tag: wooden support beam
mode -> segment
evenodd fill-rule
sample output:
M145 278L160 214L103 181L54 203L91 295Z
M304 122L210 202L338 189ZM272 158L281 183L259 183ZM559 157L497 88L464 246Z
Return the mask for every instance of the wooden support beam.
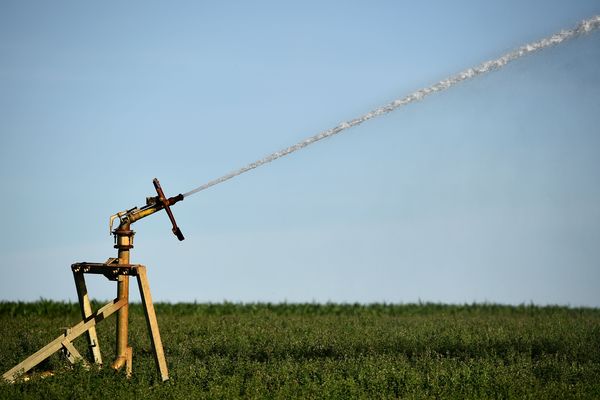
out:
M85 319L74 326L66 333L60 336L14 367L3 375L4 379L13 382L19 375L28 371L62 348L64 342L69 343L109 316L128 303L125 301L115 299L98 310Z
M92 310L86 286L83 272L77 272L73 271L74 278L78 297L81 311L82 319L84 320L88 318L92 315ZM97 335L95 326L93 326L88 329L87 334L89 352L94 363L98 364L102 364L102 359Z
M158 370L162 380L165 381L169 379L168 373L168 369L165 357L157 320L153 304L146 272L146 266L140 265L136 267L137 271L137 279L147 323L154 355Z
M73 345L72 343L66 340L64 340L61 344L66 357L73 364L74 364L81 360L85 361L81 355Z

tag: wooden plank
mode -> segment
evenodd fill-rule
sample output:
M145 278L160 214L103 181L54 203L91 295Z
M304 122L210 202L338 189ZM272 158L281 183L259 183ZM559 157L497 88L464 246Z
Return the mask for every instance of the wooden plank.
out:
M64 340L61 344L63 348L65 351L65 355L69 361L73 364L83 359L81 355L73 345L72 343L66 340Z
M140 265L136 267L137 271L137 279L141 297L148 327L155 360L157 365L158 371L163 381L169 380L168 369L165 357L157 320L148 283L145 266Z
M2 375L4 379L10 381L14 381L17 376L28 371L62 348L64 342L71 342L76 338L115 312L128 303L123 300L115 299L95 312L86 319L73 326L68 333L63 334L11 369Z
M83 273L73 271L74 278L78 297L82 316L82 319L84 320L92 315L92 310L87 290ZM89 350L93 362L97 364L102 364L102 359L97 335L95 326L93 326L88 329L87 334Z

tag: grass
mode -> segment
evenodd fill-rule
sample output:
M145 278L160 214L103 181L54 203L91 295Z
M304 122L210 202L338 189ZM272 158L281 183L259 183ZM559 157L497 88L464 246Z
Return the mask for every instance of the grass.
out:
M156 372L141 306L131 305L130 340L134 350L134 374L130 380L108 368L87 370L79 366L71 368L61 354L53 355L36 370L57 370L56 376L12 384L0 383L0 398L89 399L119 398L170 399L206 398L503 398L600 398L600 309L523 306L419 304L415 305L289 304L157 304L156 309L171 375L170 382L160 383ZM0 303L0 372L4 372L60 334L60 328L79 322L79 312L76 304L40 301L35 303ZM115 318L111 317L97 326L103 357L107 363L114 357ZM84 354L85 342L81 337L74 344Z

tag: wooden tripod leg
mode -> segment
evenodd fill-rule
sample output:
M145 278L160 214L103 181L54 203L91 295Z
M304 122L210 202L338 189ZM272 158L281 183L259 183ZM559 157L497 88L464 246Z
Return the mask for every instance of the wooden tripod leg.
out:
M157 320L148 283L145 266L140 265L136 267L137 271L137 278L142 302L150 335L151 342L155 359L162 381L165 381L169 379L167 366L161 339Z
M73 271L74 278L83 320L85 320L92 315L92 310L86 286L83 272L77 272ZM91 326L87 332L88 342L93 362L97 364L102 364L101 354L95 326Z

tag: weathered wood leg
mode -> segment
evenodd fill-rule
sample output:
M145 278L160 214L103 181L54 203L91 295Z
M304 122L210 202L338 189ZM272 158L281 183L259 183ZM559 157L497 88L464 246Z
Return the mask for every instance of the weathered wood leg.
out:
M169 379L167 366L157 320L148 283L145 266L140 265L136 267L137 271L137 278L142 302L150 335L154 356L162 381L165 381Z
M82 317L85 321L92 313L91 306L86 286L83 272L77 272L73 271L74 278L81 311ZM96 329L93 325L87 332L88 342L91 357L94 363L98 364L102 364L102 361L100 349L96 331Z

